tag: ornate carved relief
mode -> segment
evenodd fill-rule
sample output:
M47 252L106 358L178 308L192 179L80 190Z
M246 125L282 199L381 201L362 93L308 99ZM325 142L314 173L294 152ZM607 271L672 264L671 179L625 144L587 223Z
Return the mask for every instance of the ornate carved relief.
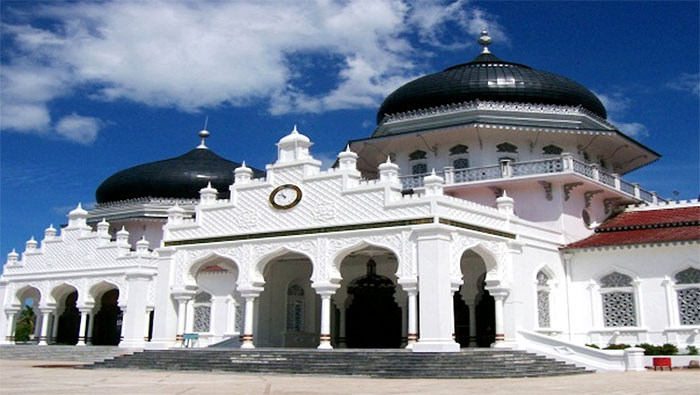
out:
M599 194L604 192L601 190L589 190L591 191L586 191L584 194L585 203L585 207L588 208L590 207L591 201L594 195Z
M538 182L543 188L545 192L546 199L549 201L553 200L552 189L552 183L545 181L538 181Z

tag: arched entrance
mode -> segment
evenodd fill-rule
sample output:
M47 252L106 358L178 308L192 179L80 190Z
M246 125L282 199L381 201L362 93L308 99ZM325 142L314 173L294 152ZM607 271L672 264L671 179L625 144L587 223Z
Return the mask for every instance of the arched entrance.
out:
M311 284L312 265L310 260L306 255L290 252L272 259L264 266L263 275L265 280L263 292L260 294L258 303L256 345L262 347L310 348L319 346L320 312L320 300Z
M53 325L58 325L56 335L55 342L58 344L63 344L74 345L78 342L80 322L80 313L77 307L78 291L74 291L67 294L63 299L63 303L61 303L58 312L58 321Z
M355 279L348 286L349 305L347 312L346 342L349 348L398 348L401 344L401 310L394 299L396 288L390 278L376 274L376 263L371 257L367 262L367 273L363 276Z
M399 348L406 342L407 330L407 295L397 284L395 275L398 265L396 257L390 250L380 247L368 246L359 249L345 256L341 261L340 272L342 279L340 288L333 297L335 308L333 341L337 347L360 348Z
M26 286L17 291L16 296L16 303L20 306L20 310L17 314L15 319L14 336L13 334L14 341L21 343L28 342L33 342L38 340L40 331L40 321L38 311L38 307L41 300L41 294L38 289L30 286Z
M92 344L97 345L119 345L121 334L122 318L123 314L118 305L119 293L119 289L112 289L103 293L99 299L99 303L98 311L95 315L95 319L92 337Z
M198 344L203 347L226 340L233 339L231 346L235 346L240 331L236 326L241 299L236 289L236 284L238 277L238 269L236 264L228 258L216 256L206 260L192 269L197 270L194 276L197 287L197 291L192 300L188 305L187 320L185 332L194 332L199 334Z
M463 283L454 295L454 312L455 340L463 347L488 347L495 342L495 304L494 299L485 288L486 266L483 258L474 251L468 250L461 257L460 266L463 277Z
M468 347L470 342L470 314L469 307L462 298L462 286L460 286L459 290L453 294L453 300L455 336L455 341L460 344L460 348Z

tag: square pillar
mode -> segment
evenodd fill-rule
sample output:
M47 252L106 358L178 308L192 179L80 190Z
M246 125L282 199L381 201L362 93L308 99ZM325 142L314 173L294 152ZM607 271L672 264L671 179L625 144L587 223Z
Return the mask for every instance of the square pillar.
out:
M145 320L146 316L148 296L148 284L153 278L152 273L139 271L126 274L128 286L128 298L126 311L124 315L122 329L122 340L119 345L120 347L131 348L142 348L145 346L144 337L144 329L149 323Z
M453 340L454 326L454 319L450 260L450 234L439 226L432 226L416 232L417 236L417 252L418 274L419 306L420 311L419 318L420 338L413 346L412 351L417 352L458 352L461 346Z

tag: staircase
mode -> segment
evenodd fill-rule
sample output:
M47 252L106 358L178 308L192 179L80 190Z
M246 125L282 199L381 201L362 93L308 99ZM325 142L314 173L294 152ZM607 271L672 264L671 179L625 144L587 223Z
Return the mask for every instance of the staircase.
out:
M26 360L49 361L63 361L91 363L107 359L130 354L141 349L127 349L114 346L89 346L51 345L46 346L28 345L2 345L0 348L0 359L7 360Z
M524 351L488 349L466 349L457 353L415 353L404 350L335 350L331 351L278 349L256 349L252 350L203 348L205 349L192 349L148 350L130 355L121 356L86 366L84 368L118 368L172 370L188 370L266 374L342 376L362 376L380 378L495 378L552 376L588 373L585 369Z

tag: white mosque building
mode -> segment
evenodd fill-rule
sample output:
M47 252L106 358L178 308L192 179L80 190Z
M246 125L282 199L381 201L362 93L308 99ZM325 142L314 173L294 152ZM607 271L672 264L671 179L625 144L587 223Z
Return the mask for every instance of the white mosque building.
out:
M197 334L199 347L225 342L243 347L408 348L415 352L455 352L464 347L511 347L531 350L602 369L616 369L622 358L620 353L598 351L584 345L672 343L682 349L700 345L700 204L696 201L670 202L622 177L660 158L658 153L620 132L606 117L605 107L589 89L565 77L499 59L488 51L491 40L485 31L479 41L484 51L473 60L409 82L388 96L379 110L376 131L367 138L350 141L327 171L312 155L310 138L295 129L277 143L278 159L262 171L218 157L206 144L208 131L200 131L201 145L182 156L129 168L111 176L97 188L97 206L89 212L79 206L68 214L68 224L59 231L50 225L41 241L29 239L22 254L9 253L0 282L0 340L13 344L18 313L30 299L37 316L36 337L38 344L113 344L133 348L166 348L178 346L190 334Z

